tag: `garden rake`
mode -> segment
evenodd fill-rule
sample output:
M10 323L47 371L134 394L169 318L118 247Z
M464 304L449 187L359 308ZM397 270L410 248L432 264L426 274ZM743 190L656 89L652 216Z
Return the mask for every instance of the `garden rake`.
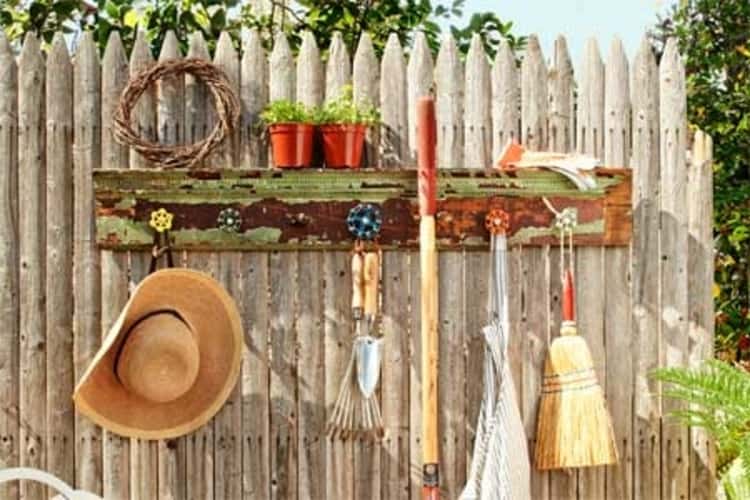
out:
M355 324L355 336L351 354L328 427L329 436L345 439L354 436L359 436L380 439L384 434L382 418L375 390L379 379L382 356L382 337L372 335L378 324L378 314L381 301L380 290L381 270L381 253L379 249L365 252L363 242L359 238L352 256L352 280L353 286L352 307ZM361 205L354 208L349 216L350 230L358 237L367 234L373 234L372 229L362 229L372 221L377 221L376 229L379 229L379 212L370 205ZM362 217L365 224L360 224L363 220L352 222L353 217ZM361 331L364 322L366 333Z

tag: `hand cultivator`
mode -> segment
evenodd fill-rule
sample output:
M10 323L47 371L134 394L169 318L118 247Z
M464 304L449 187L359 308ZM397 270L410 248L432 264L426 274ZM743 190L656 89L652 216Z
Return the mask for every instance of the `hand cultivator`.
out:
M358 239L353 251L351 267L353 292L352 297L352 310L355 323L355 334L352 351L339 392L335 406L328 424L328 435L345 439L351 437L362 436L379 439L384 435L383 423L375 390L378 384L382 357L382 337L376 333L379 324L379 312L381 301L380 287L382 254L376 244L367 250L365 241L373 240L379 232L381 223L380 212L374 205L362 204L351 209L347 222L350 232Z

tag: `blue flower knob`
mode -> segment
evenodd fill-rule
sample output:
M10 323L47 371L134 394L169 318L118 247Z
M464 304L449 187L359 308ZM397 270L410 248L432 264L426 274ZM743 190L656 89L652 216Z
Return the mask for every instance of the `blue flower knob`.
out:
M379 234L382 224L382 216L379 208L373 204L367 203L357 205L350 210L347 219L347 226L349 231L356 239L365 240L372 240Z

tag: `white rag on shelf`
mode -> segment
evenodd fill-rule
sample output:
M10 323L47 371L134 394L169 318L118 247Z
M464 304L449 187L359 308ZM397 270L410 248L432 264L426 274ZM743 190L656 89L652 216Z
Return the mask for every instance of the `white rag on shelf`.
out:
M570 180L580 190L585 191L596 187L596 180L591 171L602 164L597 158L586 155L536 151L526 151L524 147L517 143L509 141L503 150L497 166L503 168L516 167L514 168L534 167L543 168L560 173Z

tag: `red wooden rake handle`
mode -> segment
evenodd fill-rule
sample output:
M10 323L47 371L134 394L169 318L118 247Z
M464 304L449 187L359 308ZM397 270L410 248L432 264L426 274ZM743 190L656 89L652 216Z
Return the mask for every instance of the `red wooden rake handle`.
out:
M438 363L439 359L438 316L438 276L435 238L436 188L436 132L435 105L433 97L422 97L417 105L418 159L418 182L420 221L421 319L422 379L423 484L423 499L439 499L439 452L438 429Z

